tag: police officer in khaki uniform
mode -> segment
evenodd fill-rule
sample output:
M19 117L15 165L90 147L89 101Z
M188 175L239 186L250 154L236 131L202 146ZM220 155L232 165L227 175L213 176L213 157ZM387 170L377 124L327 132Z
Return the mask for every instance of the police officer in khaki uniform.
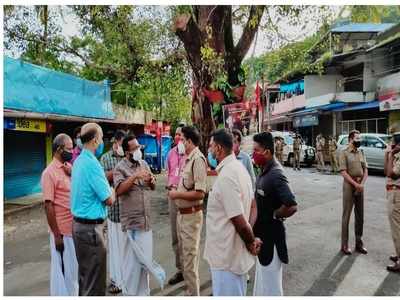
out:
M332 173L336 174L338 170L337 160L336 153L337 147L337 143L334 137L330 135L328 143L329 149L330 165L331 163Z
M342 227L342 232L341 251L346 255L351 255L352 252L348 246L348 232L349 222L353 206L354 208L355 220L355 229L356 245L355 250L360 253L367 254L367 249L364 247L362 239L363 232L364 210L364 185L368 176L367 163L363 152L359 148L361 144L360 131L354 130L349 133L349 143L348 147L341 151L339 161L339 169L344 179L343 182L343 204Z
M317 170L320 171L324 171L325 167L323 152L323 151L325 144L325 140L321 133L316 138L316 144L317 156L316 154L317 162Z
M169 193L170 200L175 202L178 208L177 223L178 242L182 253L183 276L186 286L186 295L191 296L200 296L199 264L200 236L203 223L203 200L206 192L207 180L207 166L205 157L201 152L198 147L200 143L200 135L196 128L187 126L182 128L182 133L181 140L184 146L187 157L185 165L182 171L181 178L177 190L171 190Z
M276 137L275 140L275 155L278 161L282 164L283 164L283 151L285 144L282 138L280 137Z
M293 143L294 160L293 169L296 170L300 170L300 155L303 142L300 135L298 134L297 133Z
M393 272L400 273L400 121L391 126L390 133L393 135L392 140L392 145L390 145L385 153L385 173L387 177L387 186L386 184L388 207L388 214L391 230L392 238L394 243L396 254L389 258L395 264L387 266L387 270Z

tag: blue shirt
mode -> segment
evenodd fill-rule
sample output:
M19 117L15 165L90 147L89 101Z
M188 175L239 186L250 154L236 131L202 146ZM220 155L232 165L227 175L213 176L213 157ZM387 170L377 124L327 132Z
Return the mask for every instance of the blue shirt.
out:
M255 181L256 179L252 162L250 157L246 152L242 151L241 150L237 156L237 159L244 165L248 172L251 178L251 179L253 190L255 189Z
M86 149L83 149L79 156L75 161L72 169L71 190L71 211L73 216L88 219L106 219L106 213L105 200L111 196L111 189L106 177L103 169L100 163L92 152Z

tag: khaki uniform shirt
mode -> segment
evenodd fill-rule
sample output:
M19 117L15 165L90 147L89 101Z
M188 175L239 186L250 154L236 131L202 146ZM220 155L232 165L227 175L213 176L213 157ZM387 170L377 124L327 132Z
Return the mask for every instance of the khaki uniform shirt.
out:
M123 231L137 229L148 231L150 228L150 209L151 205L146 190L151 189L147 186L146 186L143 180L137 180L128 192L119 196L120 214L120 218L122 229ZM134 164L126 158L123 158L117 165L113 171L113 177L115 189L117 189L120 184L139 171L142 167L150 171L148 164L142 159L138 164Z
M353 149L349 146L340 152L339 161L339 171L346 171L352 177L363 177L364 171L368 167L363 151L359 149Z
M283 144L281 140L279 140L275 142L275 151L279 153L282 152L283 152Z
M181 192L192 191L202 191L206 194L207 184L207 167L206 160L204 156L197 146L189 155L186 160L185 166L182 171L181 178L178 186L177 191ZM183 200L178 198L175 202L178 208L186 208L195 206L203 204L203 199L194 201Z
M300 151L301 147L302 144L301 139L299 139L295 138L293 144L293 150L296 151Z
M335 139L331 139L333 140L329 140L328 147L329 145L329 152L335 152L337 148L337 143Z
M323 149L325 145L325 140L323 137L318 140L317 141L316 145L317 151L323 151Z
M400 174L400 153L396 153L394 156L393 161L393 171L398 177ZM387 184L390 185L395 185L400 186L400 178L396 179L393 179L389 177L387 177Z

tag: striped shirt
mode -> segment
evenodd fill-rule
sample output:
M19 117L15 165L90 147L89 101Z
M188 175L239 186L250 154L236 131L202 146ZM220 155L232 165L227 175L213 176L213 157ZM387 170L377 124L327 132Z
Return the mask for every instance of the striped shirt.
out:
M105 172L112 171L118 163L122 158L114 153L114 152L111 148L111 150L105 153L101 158L100 162ZM112 206L108 207L108 218L112 221L116 223L120 223L120 215L119 202L117 198L116 200Z

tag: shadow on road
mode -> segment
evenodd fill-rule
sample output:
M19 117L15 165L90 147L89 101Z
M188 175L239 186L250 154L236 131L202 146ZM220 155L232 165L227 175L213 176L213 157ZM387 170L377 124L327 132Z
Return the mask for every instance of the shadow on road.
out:
M356 259L356 255L344 256L340 252L335 255L328 265L323 271L317 280L313 284L309 290L305 292L304 296L333 296L341 282L342 282L346 275L350 270ZM338 269L333 273L341 261L343 261Z
M389 273L381 284L378 288L374 295L375 296L395 296L399 294L400 292L400 274L390 273Z

